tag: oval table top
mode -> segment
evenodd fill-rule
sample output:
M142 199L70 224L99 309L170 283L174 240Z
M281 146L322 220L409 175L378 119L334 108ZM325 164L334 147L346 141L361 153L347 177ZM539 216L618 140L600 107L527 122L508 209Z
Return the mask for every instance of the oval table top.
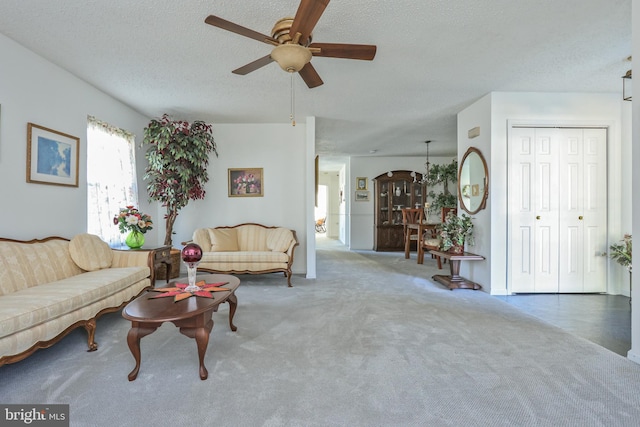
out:
M196 282L204 280L207 284L211 283L226 282L221 288L225 288L229 290L212 292L213 298L193 296L174 303L174 297L152 298L159 295L159 292L150 290L140 296L128 304L122 311L122 315L126 320L141 322L170 322L187 318L214 309L229 298L240 285L240 281L236 276L221 274L197 275ZM183 277L169 283L168 287L174 287L176 283L187 283L187 278Z

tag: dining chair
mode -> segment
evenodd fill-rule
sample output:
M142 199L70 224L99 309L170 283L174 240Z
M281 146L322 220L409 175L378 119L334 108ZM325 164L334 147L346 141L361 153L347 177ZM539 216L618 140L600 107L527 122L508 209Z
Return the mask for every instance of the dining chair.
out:
M420 239L421 226L424 218L424 210L421 208L402 208L403 226L403 234L405 245L405 257L406 259L410 258L410 252L411 242L415 240L417 245Z

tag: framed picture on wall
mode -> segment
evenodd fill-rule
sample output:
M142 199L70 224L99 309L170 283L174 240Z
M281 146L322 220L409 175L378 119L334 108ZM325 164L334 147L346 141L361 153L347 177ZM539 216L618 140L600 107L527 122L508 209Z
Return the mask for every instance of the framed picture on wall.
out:
M263 168L252 168L234 169L230 168L228 171L228 197L262 197L264 190Z
M78 187L79 151L79 138L28 122L27 135L27 182L45 184Z
M367 184L367 178L365 177L357 177L356 180L356 190L366 190L368 189Z
M355 193L355 201L369 201L369 191L367 191L357 190Z

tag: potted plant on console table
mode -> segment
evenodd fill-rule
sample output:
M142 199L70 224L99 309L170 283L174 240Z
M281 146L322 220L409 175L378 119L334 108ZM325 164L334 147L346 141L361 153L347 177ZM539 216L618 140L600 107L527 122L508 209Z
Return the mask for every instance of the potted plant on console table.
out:
M465 214L458 216L450 211L447 215L444 222L438 226L441 243L440 249L443 251L447 251L458 254L463 254L465 243L472 245L474 244L473 228L472 218Z
M143 143L149 145L145 155L148 164L143 179L148 182L147 191L150 201L158 201L166 208L165 221L165 236L164 245L172 246L173 227L179 211L187 205L190 200L203 199L205 195L204 184L209 180L207 171L210 153L218 155L212 131L212 126L202 121L195 121L191 123L181 120L173 120L165 113L160 120L153 119L144 130L144 138ZM179 274L180 256L180 251L176 249L172 251L172 276Z

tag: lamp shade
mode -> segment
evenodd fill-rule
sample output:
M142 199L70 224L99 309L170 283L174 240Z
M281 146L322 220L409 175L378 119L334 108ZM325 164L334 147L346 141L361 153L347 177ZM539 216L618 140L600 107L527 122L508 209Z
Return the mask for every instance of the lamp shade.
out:
M271 53L271 58L277 62L283 70L291 73L300 71L311 59L312 55L308 49L298 44L283 44L274 48Z

